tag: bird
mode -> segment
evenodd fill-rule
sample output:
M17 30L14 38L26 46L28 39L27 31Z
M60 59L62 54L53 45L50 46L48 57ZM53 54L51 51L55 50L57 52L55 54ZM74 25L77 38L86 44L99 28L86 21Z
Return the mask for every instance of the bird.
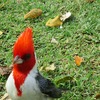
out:
M13 55L13 59L12 63L13 68L11 73L8 78L6 84L6 89L9 96L12 100L54 100L55 98L59 98L63 95L62 94L61 90L57 88L53 82L49 79L44 77L39 71L38 68L38 64L36 55L35 50L34 41L32 36L33 36L32 28L28 27L19 35L19 37L18 38L14 44L12 53Z

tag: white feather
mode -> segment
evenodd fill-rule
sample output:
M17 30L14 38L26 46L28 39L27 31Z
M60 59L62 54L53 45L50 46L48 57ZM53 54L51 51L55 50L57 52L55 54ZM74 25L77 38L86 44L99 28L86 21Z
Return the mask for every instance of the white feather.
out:
M24 84L23 85L22 84L20 88L22 91L22 96L18 96L17 93L17 92L14 82L13 76L13 72L11 73L7 81L6 86L7 91L12 100L49 100L51 99L47 97L43 94L42 94L40 90L37 82L35 78L37 74L37 63L30 72L25 80Z

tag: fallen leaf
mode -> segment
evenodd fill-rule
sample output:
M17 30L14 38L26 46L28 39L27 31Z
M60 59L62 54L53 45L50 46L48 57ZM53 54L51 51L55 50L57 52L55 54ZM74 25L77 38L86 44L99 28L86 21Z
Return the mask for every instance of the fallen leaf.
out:
M78 56L74 56L75 62L77 66L80 66L83 61L83 58Z
M100 99L100 93L97 93L95 97L96 99Z
M31 11L26 14L25 13L24 19L31 18L36 18L42 14L42 10L40 9L32 9Z
M58 44L58 41L54 38L52 38L51 40L51 44L52 43Z
M55 63L52 64L48 67L45 68L46 71L54 71L56 68L54 64Z
M60 20L60 16L56 16L54 19L50 19L46 22L46 26L53 27L60 26L64 23Z
M12 70L12 67L0 67L0 75L7 77L9 76Z
M71 16L71 12L66 12L65 14L61 15L60 19L63 21L63 22Z
M6 92L0 100L11 100L9 97L9 96Z
M46 22L46 26L53 27L62 26L59 28L63 28L62 27L63 22L71 16L71 12L66 12L65 14L56 16L54 19L50 19Z
M2 33L4 32L0 31L0 35L4 34Z
M70 76L65 76L61 78L57 80L56 79L56 84L63 83L64 83L70 80L70 81L74 79Z

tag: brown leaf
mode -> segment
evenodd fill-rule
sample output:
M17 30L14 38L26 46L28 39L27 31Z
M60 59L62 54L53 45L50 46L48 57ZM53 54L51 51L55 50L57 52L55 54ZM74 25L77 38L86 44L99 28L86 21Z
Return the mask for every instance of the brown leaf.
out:
M56 16L54 19L50 19L46 22L46 26L53 27L60 26L64 23L60 20L60 16Z
M31 11L27 13L24 17L24 19L31 18L36 18L42 14L42 10L40 9L32 9Z
M3 76L8 77L11 72L12 68L13 67L0 67L0 74Z
M98 99L100 99L100 93L96 94L95 98Z
M83 59L84 58L77 56L74 57L76 65L79 66L80 66L83 61Z

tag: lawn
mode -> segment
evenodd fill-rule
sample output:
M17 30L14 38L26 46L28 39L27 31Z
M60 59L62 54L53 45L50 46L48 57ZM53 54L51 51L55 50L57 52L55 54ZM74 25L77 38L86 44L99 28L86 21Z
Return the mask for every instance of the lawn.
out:
M12 51L13 45L17 38L20 33L27 27L33 27L34 37L35 51L36 51L39 67L38 67L43 75L48 78L52 80L59 88L63 89L63 94L60 100L94 100L95 96L100 92L100 41L100 0L95 0L92 2L86 2L89 0L8 0L8 2L2 7L0 6L0 30L4 33L0 35L0 66L7 67L11 65L12 59ZM65 11L70 11L72 14L71 18L67 20L62 24L63 28L55 27L48 27L45 25L47 21L51 18L53 18L58 15L67 12ZM24 15L28 12L34 8L39 8L43 11L42 15L35 19L28 19L24 20ZM84 58L84 60L80 66L75 65L74 57L76 54ZM45 68L53 64L57 68L53 71L46 71ZM4 83L6 82L6 78L5 77L0 75L0 83ZM1 96L6 92L4 86L0 91L0 96ZM59 42L57 43L53 43L51 42L52 38L54 38ZM63 80L64 77L70 77L73 79L67 79ZM0 5L6 0L1 0ZM62 79L62 81L58 82L56 81L59 80Z

